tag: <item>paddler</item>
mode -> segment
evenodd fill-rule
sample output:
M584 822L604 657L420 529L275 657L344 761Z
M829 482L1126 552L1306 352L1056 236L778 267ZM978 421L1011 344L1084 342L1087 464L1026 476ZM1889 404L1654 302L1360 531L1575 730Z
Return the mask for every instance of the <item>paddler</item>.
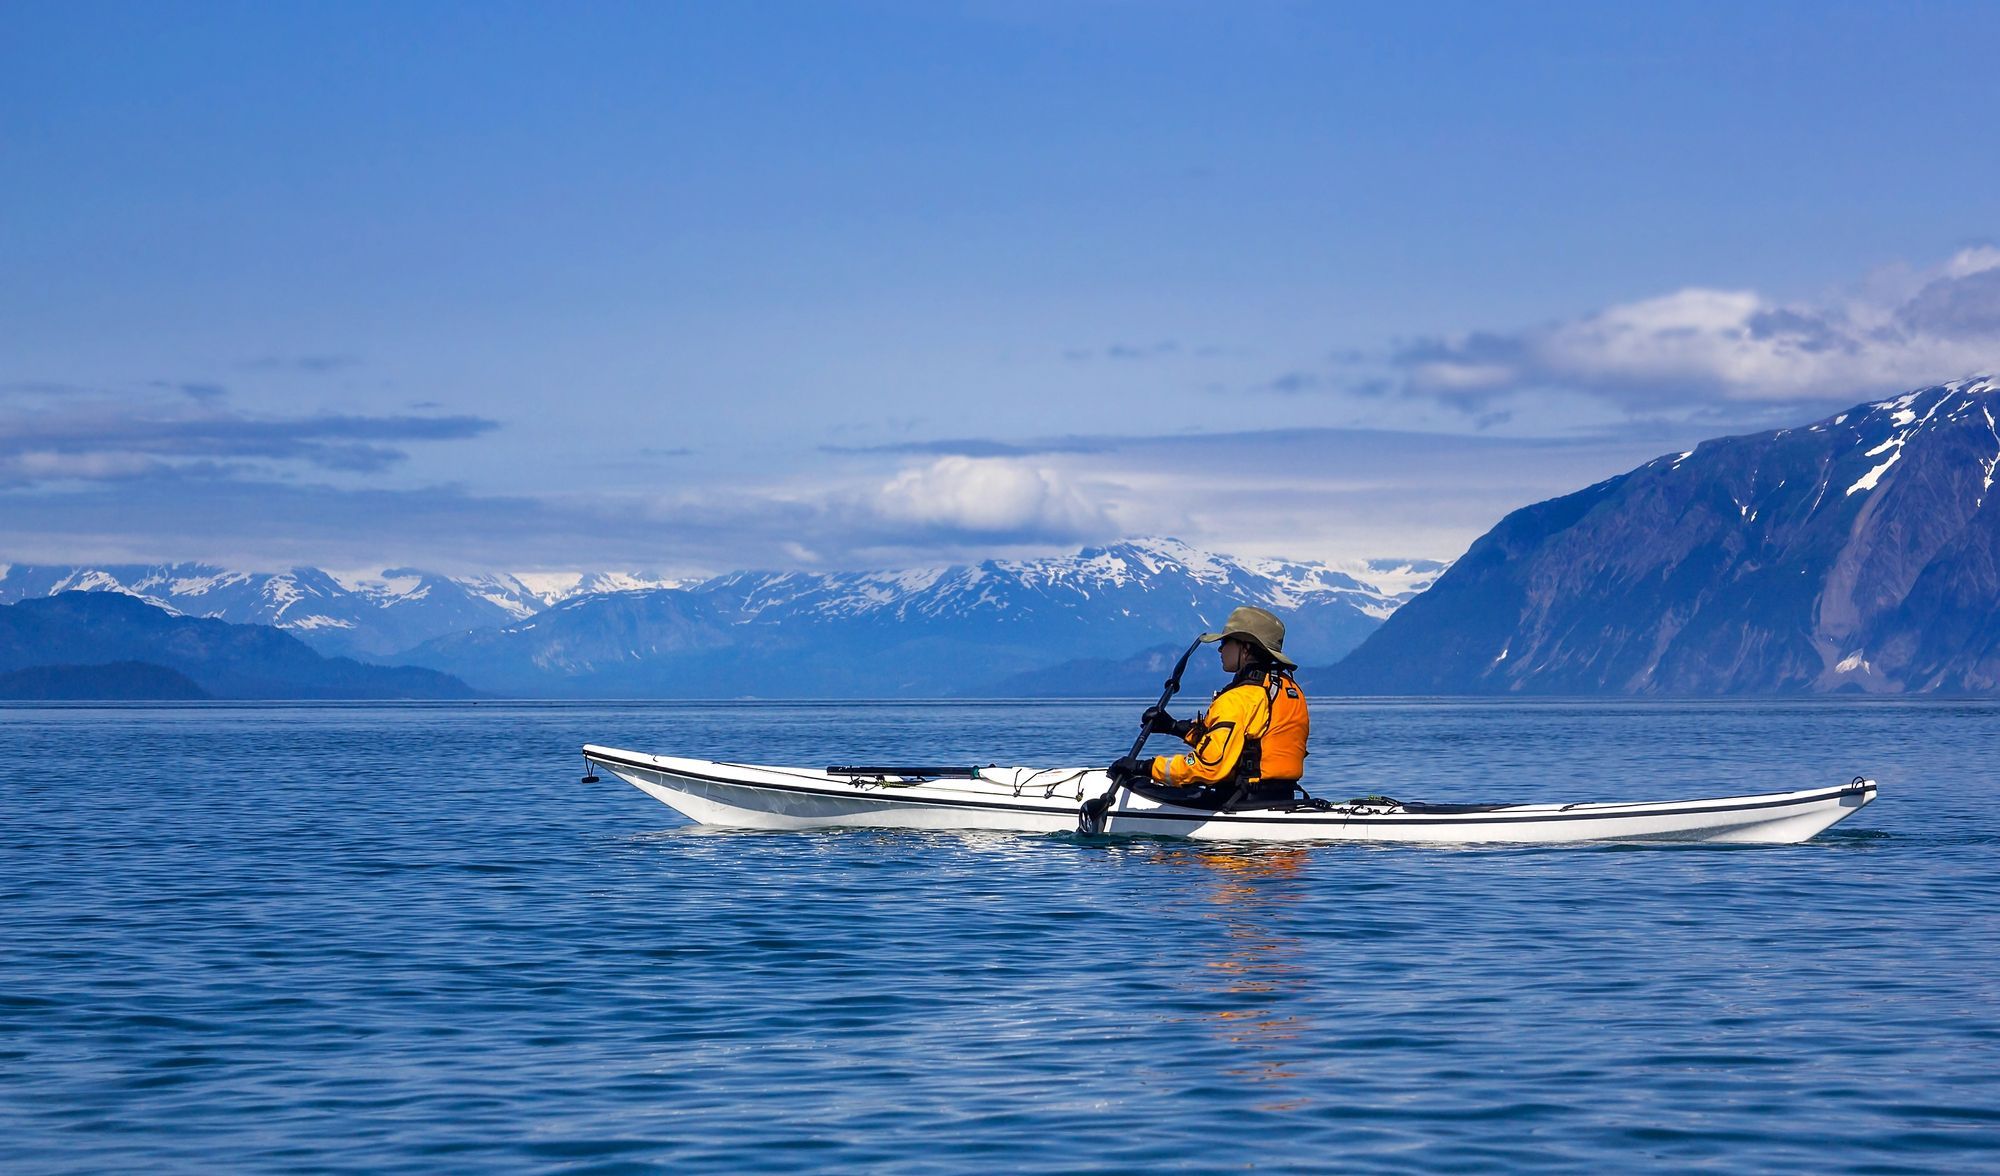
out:
M1112 778L1129 782L1149 782L1181 791L1175 802L1199 807L1224 808L1280 803L1290 799L1303 771L1309 732L1308 702L1293 676L1298 665L1282 653L1285 629L1278 617L1261 608L1246 606L1233 610L1219 632L1201 634L1201 642L1220 642L1220 663L1233 680L1215 696L1200 719L1179 721L1159 707L1150 708L1142 718L1152 732L1177 735L1189 745L1189 751L1169 756L1122 758L1111 766Z

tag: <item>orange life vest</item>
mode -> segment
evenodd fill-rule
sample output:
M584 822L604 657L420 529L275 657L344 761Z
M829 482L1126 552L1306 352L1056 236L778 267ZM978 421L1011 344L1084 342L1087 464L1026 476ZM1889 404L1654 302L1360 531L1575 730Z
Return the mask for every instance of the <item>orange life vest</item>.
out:
M1243 758L1256 757L1254 770L1249 773L1251 779L1294 781L1303 778L1310 724L1307 702L1302 691L1290 675L1280 670L1267 673L1263 687L1268 703L1266 710L1267 723L1261 735L1251 734Z
M1156 757L1151 764L1151 779L1169 785L1246 785L1262 781L1295 782L1303 775L1309 729L1307 706L1302 690L1286 671L1272 669L1246 672L1216 696L1201 719L1183 737L1191 749L1181 755Z

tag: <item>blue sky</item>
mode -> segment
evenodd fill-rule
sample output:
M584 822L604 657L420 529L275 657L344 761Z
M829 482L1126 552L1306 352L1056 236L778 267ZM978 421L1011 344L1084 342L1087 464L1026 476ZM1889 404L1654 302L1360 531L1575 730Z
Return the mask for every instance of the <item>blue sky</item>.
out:
M1708 437L1806 419L1871 396L2000 366L2000 149L1989 59L2000 17L1995 5L1738 5L928 4L594 5L10 4L0 11L0 562L196 558L243 564L533 569L878 566L1052 550L1122 535L1169 533L1218 550L1312 558L1455 554L1505 512Z

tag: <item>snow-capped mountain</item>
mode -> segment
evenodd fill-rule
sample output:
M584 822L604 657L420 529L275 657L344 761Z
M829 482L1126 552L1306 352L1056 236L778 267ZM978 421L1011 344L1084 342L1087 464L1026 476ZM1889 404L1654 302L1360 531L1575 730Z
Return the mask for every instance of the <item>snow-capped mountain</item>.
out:
M1091 548L1069 556L909 571L848 573L736 572L680 589L578 596L511 626L437 639L398 658L458 673L482 688L512 692L680 696L880 696L981 693L1023 674L1059 673L1066 664L1132 658L1156 644L1183 642L1242 603L1265 605L1287 618L1288 650L1325 664L1353 647L1445 565L1431 561L1376 561L1346 571L1314 563L1235 559L1201 551L1174 539L1149 539Z
M1435 561L1371 561L1344 572L1324 564L1236 558L1201 551L1177 539L1137 539L1060 557L892 572L838 573L736 572L691 586L693 592L712 598L737 621L890 619L896 621L984 614L1009 622L1021 621L1051 607L1080 619L1102 611L1107 602L1157 598L1162 593L1189 594L1192 600L1222 594L1235 603L1287 610L1337 599L1378 620L1420 590L1446 565Z
M404 567L376 574L337 574L310 567L277 572L246 572L199 564L68 566L0 565L0 605L71 591L120 592L176 613L243 624L263 624L285 630L325 654L379 658L446 633L508 624L574 596L598 592L675 586L678 581L620 573L451 577Z
M1430 590L1400 611L1327 678L1341 692L1482 693L1992 692L2000 689L2000 496L1993 492L2000 447L2000 379L1982 376L1855 407L1805 427L1709 441L1570 495L1516 511L1483 537Z
M327 654L467 669L481 686L515 693L822 694L969 693L988 683L1091 659L1129 660L1157 643L1181 641L1241 603L1261 604L1283 614L1291 627L1289 647L1324 663L1347 651L1444 568L1435 561L1377 560L1345 566L1219 556L1171 539L1146 539L1093 548L1068 556L905 571L833 573L736 572L693 583L623 572L447 576L403 567L372 573L333 573L313 568L251 573L206 565L0 566L0 604L76 590L127 593L179 614L281 628Z

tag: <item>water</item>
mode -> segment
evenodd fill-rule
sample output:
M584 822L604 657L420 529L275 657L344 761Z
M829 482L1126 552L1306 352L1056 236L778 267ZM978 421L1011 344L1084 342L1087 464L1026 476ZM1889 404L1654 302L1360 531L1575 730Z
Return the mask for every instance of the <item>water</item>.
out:
M2000 709L1985 703L1445 704L1319 703L1312 767L1321 792L1439 800L1665 799L1880 779L1882 800L1811 844L1795 847L1263 848L1005 835L727 833L698 829L615 779L579 785L581 742L774 761L1105 762L1128 743L1133 703L0 707L0 1168L15 1172L199 1169L676 1171L1257 1170L1651 1166L1832 1171L1990 1171L2000 1164L2000 818L1992 798Z

